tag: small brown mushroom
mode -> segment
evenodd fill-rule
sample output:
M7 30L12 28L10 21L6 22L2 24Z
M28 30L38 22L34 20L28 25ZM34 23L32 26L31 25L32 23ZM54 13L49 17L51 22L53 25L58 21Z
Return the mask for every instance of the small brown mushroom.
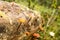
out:
M37 33L35 33L34 32L33 37L38 38L41 36Z

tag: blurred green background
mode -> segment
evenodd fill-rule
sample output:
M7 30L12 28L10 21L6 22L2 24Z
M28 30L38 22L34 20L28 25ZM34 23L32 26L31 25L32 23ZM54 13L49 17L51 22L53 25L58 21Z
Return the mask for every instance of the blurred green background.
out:
M44 19L45 21L44 25L43 26L45 32L38 31L38 33L39 33L41 37L40 36L39 40L60 40L60 0L2 0L5 1L12 2L16 2L17 3L25 6L33 10L35 10L39 12L40 12L40 13ZM53 36L52 36L48 33L52 32L56 34Z

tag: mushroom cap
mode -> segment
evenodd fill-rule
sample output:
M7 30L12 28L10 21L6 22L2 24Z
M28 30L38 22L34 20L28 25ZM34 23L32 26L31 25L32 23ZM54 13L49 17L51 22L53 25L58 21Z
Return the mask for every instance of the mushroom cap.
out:
M37 33L35 33L34 32L33 37L39 38L41 36Z

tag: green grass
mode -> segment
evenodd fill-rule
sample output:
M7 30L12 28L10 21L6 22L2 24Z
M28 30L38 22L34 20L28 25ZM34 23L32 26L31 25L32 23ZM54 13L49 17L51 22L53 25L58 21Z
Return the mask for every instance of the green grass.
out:
M56 16L57 16L53 23L48 27L44 26L44 28L46 31L45 35L44 32L39 32L41 31L37 32L42 36L38 39L41 40L60 40L60 35L59 37L60 33L59 31L60 29L60 16L55 14L54 18ZM50 8L43 6L37 4L36 6L35 4L34 10L35 10L41 13L41 14L47 23L47 19L48 19L46 15L48 15L50 18L53 11L52 8ZM28 3L26 2L20 2L19 4L23 5L27 7L28 7ZM50 31L51 33L51 31L55 33L55 36L53 37L52 38L49 34ZM46 38L47 39L44 39L44 35ZM52 20L53 20L53 19L52 18ZM45 24L46 26L46 23Z
M58 10L58 14L54 14L53 18L54 16L54 19L56 15L56 18L53 23L48 26L49 27L46 26L48 19L49 18L50 18L53 11L53 9L51 8L45 7L47 6L42 6L38 4L37 3L34 7L34 11L35 10L41 13L41 14L45 20L44 30L47 31L45 33L40 31L37 32L42 36L38 39L40 40L60 40L60 9ZM15 0L16 3L17 1L17 3L25 6L28 7L28 2L24 1L23 2ZM53 37L52 38L49 34L50 31L51 33L51 31L55 33L55 36ZM31 6L32 7L34 3L32 3ZM55 10L56 10L56 9L55 8ZM55 13L56 13L56 12L55 11ZM47 16L48 16L48 17L47 18ZM53 20L53 19L52 18L52 20ZM45 39L44 38L45 36Z

